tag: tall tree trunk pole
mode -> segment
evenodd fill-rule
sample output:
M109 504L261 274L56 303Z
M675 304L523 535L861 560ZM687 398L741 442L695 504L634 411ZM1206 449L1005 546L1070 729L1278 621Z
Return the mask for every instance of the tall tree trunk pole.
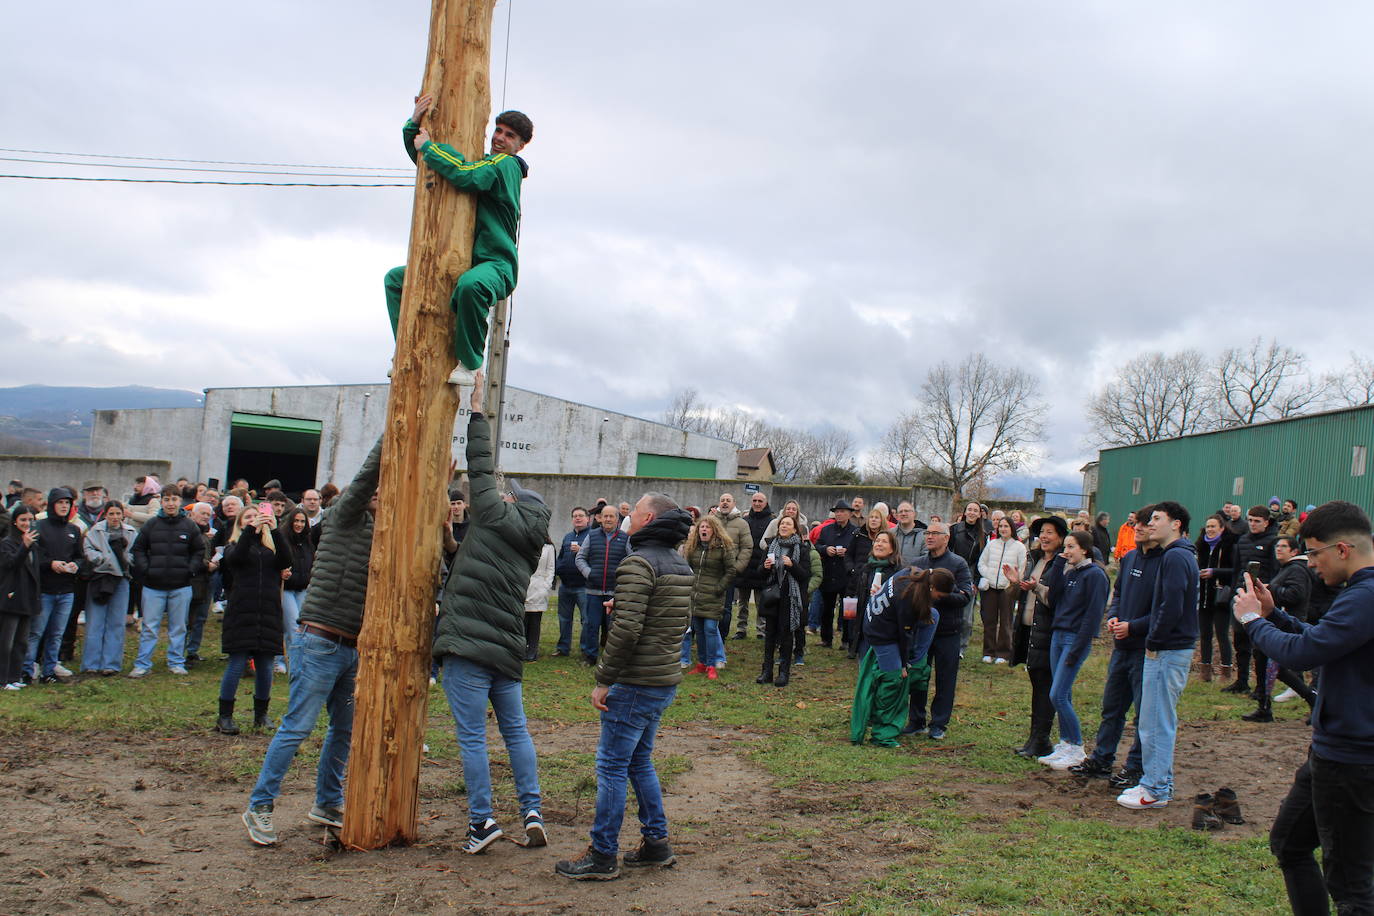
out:
M449 508L445 493L450 476L452 427L458 400L446 380L456 362L452 341L454 318L448 305L457 277L471 265L476 201L432 173L421 161L418 170L405 283L389 399L364 623L360 636L355 718L342 840L349 849L373 849L417 840L419 770L427 716L428 684L442 524ZM470 160L482 157L485 126L490 114L489 55L494 0L433 0L423 92L433 92L436 101L423 123L435 140L449 143Z

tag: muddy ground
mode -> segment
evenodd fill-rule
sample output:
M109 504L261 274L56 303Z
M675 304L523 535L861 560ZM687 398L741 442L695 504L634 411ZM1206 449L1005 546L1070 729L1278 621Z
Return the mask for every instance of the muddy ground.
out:
M666 798L678 864L672 869L625 870L620 881L577 883L554 876L553 862L583 850L594 799L590 792L545 801L550 847L531 851L502 840L478 857L462 854L466 810L447 787L462 777L459 760L428 761L423 769L421 845L370 853L340 853L327 847L327 832L304 819L312 800L310 779L293 773L277 803L278 848L250 845L240 820L249 781L205 776L206 736L153 741L104 734L8 739L0 751L0 796L5 799L6 829L0 833L0 913L397 913L742 913L813 912L837 903L884 868L922 848L923 840L862 826L865 812L911 810L921 804L923 786L902 783L772 788L767 774L746 759L754 735L668 727L658 740L659 753L691 757L692 769L676 775ZM1112 803L1113 792L1100 780L1087 785L1047 770L993 786L953 764L958 750L921 742L921 754L952 754L940 791L958 796L960 808L1002 821L1029 809L1050 809L1122 824L1188 824L1191 793L1231 785L1239 793L1249 823L1214 835L1221 842L1265 834L1307 745L1307 731L1294 721L1257 728L1237 722L1211 722L1181 727L1176 781L1180 803L1149 815L1127 811ZM540 752L595 749L595 728L534 722L531 727ZM511 799L498 799L498 816L509 826L516 821ZM631 810L621 846L637 842L637 826ZM232 738L266 747L265 736Z

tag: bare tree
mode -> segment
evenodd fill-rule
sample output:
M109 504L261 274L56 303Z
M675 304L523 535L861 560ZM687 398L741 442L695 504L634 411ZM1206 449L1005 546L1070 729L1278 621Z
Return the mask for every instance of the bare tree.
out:
M896 418L883 434L866 468L865 477L880 480L896 486L909 486L924 467L920 457L920 433L914 413L904 413Z
M1199 351L1190 349L1169 356L1157 351L1140 355L1124 365L1110 383L1091 400L1088 412L1096 443L1108 446L1133 445L1205 431L1213 426L1208 408L1212 386L1204 357Z
M1345 368L1330 379L1333 399L1338 403L1347 406L1361 406L1374 403L1374 361L1352 352L1350 362Z
M820 432L809 436L809 447L807 451L805 473L806 479L815 479L823 470L834 469L854 470L853 439L850 433L833 427L829 427Z
M703 417L710 413L702 402L696 388L688 387L674 392L669 404L662 416L662 422L673 427L699 433Z
M1233 426L1293 416L1319 408L1328 395L1328 380L1313 377L1308 371L1305 356L1294 349L1257 337L1245 348L1231 347L1221 353L1216 366L1219 419L1221 426Z
M755 441L758 447L767 447L771 449L775 468L774 480L786 482L799 481L806 471L811 449L810 434L779 426L769 425L761 439Z
M1028 455L1030 447L1042 437L1041 420L1047 408L1040 396L1038 383L1031 375L1017 368L1001 368L979 352L953 368L944 362L929 371L914 415L922 461L949 478L956 500L961 499L964 485L980 474L1016 469Z

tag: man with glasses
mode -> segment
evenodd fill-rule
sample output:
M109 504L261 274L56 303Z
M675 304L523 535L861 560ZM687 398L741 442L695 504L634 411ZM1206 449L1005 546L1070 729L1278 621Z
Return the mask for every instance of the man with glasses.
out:
M1322 668L1321 683L1311 718L1313 733L1308 759L1299 770L1270 832L1270 846L1283 872L1292 910L1296 913L1328 912L1328 893L1339 913L1374 913L1374 731L1374 556L1370 519L1362 509L1349 502L1333 501L1314 509L1300 527L1309 565L1327 586L1345 585L1317 624L1308 625L1275 608L1272 594L1264 584L1246 578L1246 590L1238 592L1232 610L1256 647L1284 667L1300 670ZM1319 869L1312 852L1320 845L1323 863Z
M897 513L898 524L892 531L898 547L903 565L912 565L918 559L926 554L925 531L927 526L917 520L913 504L909 501L903 501L898 504Z

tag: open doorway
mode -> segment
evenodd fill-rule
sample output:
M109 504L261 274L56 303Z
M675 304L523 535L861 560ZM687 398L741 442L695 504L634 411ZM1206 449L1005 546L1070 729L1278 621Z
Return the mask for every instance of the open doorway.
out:
M243 478L249 481L249 486L260 492L264 483L273 478L280 480L284 491L296 499L303 490L315 487L322 425L320 421L236 412L232 414L226 481Z

